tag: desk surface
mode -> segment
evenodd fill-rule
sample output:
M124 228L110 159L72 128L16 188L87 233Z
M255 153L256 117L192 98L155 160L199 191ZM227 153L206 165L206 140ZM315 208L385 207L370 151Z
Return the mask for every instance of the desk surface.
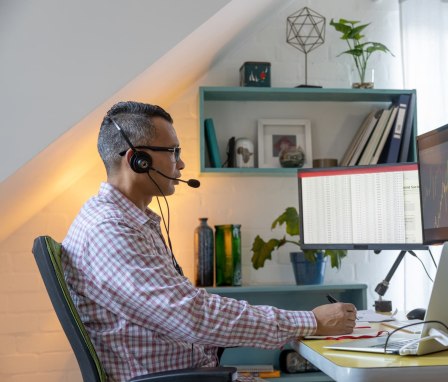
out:
M300 354L332 378L339 382L374 381L392 381L396 382L403 381L420 381L426 379L431 382L436 381L448 381L448 350L423 356L408 356L388 355L369 353L324 349L324 346L337 342L336 340L305 340L293 345L294 349Z

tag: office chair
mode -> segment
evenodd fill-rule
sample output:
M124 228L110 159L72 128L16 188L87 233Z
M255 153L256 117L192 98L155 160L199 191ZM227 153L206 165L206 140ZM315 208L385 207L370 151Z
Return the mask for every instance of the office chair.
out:
M84 382L105 382L109 379L99 359L92 343L69 294L63 274L61 262L62 245L48 236L39 236L34 241L32 252L34 256L48 293L59 320L75 354L81 371ZM128 382L230 382L236 379L236 369L231 367L217 367L215 368L190 368L147 374L133 378Z

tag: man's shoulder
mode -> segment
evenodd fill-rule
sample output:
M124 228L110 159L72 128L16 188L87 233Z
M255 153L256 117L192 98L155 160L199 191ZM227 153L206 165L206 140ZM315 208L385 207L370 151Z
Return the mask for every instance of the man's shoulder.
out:
M79 215L91 220L98 222L107 220L111 220L124 219L126 211L122 209L115 203L101 196L94 196L85 203L81 210Z

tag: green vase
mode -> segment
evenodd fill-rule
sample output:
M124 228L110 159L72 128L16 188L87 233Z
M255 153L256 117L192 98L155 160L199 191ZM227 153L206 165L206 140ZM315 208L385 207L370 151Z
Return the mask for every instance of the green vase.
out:
M239 224L233 225L228 224L215 226L215 247L216 269L216 286L241 286L241 239L240 226Z

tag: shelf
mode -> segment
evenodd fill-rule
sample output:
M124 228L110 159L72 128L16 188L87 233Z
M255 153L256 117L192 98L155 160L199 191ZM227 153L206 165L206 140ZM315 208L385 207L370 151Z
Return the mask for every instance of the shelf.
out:
M415 90L387 89L334 89L312 88L262 88L240 87L200 87L199 94L200 133L200 171L206 175L255 176L280 176L295 177L298 168L215 168L210 166L206 152L206 146L203 126L206 118L213 118L221 160L225 162L225 154L228 140L232 137L246 137L254 142L255 150L254 156L256 165L258 161L258 145L257 120L262 119L310 119L311 127L313 159L320 158L333 158L340 159L367 114L374 109L388 107L393 103L397 102L401 94L415 94ZM414 118L412 137L412 148L415 154L416 118Z
M297 285L292 284L288 285L265 285L243 286L213 287L206 287L207 291L211 293L222 294L246 294L269 293L275 294L281 292L294 292L299 293L317 291L351 290L359 291L367 289L366 284L327 284L305 285Z
M320 88L272 88L238 87L200 87L201 97L202 101L326 101L349 102L388 102L397 100L400 94L410 94L415 90L383 89L346 89L334 88L330 89Z

